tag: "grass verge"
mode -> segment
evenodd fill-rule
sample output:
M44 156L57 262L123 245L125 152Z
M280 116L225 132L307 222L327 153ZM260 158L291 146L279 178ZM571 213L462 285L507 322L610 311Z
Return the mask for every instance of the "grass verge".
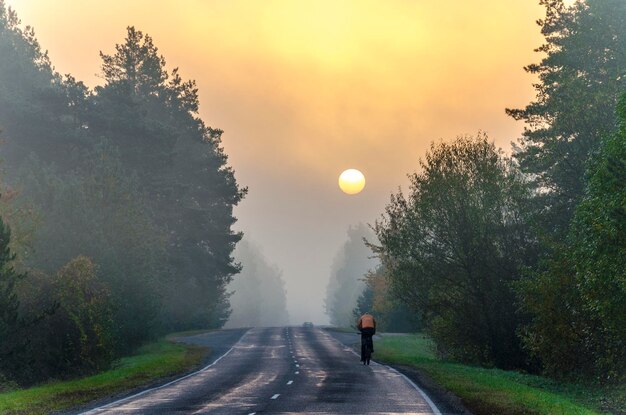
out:
M626 385L607 387L602 388L583 385L562 383L543 377L496 369L489 369L447 362L439 360L433 355L430 341L424 335L409 335L405 336L385 336L376 343L376 359L388 363L412 366L419 370L441 386L457 395L470 412L476 415L506 414L511 415L582 415L617 414L626 413Z
M81 405L99 398L105 397L151 383L158 379L185 372L200 364L208 352L207 348L197 346L177 344L164 340L141 347L136 355L119 359L110 370L91 376L75 380L54 382L35 387L7 392L0 393L0 414L20 415L27 414L32 415L45 414Z

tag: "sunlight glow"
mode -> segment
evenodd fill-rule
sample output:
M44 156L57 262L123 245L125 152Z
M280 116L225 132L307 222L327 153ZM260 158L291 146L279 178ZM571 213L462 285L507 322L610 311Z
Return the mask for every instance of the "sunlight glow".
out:
M365 178L363 174L358 170L354 169L348 169L341 173L338 181L340 189L345 193L351 195L357 194L361 192L365 186Z

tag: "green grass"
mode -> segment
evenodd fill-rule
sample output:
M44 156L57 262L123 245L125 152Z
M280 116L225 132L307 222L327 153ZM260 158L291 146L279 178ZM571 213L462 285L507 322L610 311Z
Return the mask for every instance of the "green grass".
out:
M166 340L175 342L178 338L183 337L188 337L211 332L216 331L216 329L201 329L199 330L190 330L178 332L171 333L166 336Z
M17 415L27 414L31 415L46 414L53 411L73 407L97 399L147 384L154 380L185 372L201 363L208 351L206 348L172 343L166 340L162 340L142 347L136 355L117 360L112 369L99 374L75 380L50 383L31 388L0 393L0 414Z
M562 383L543 377L496 369L489 369L441 361L434 357L430 341L424 335L382 336L376 345L376 359L386 362L412 366L418 369L444 388L456 394L474 415L492 415L497 414L518 415L590 415L626 412L626 385L601 388L576 384Z

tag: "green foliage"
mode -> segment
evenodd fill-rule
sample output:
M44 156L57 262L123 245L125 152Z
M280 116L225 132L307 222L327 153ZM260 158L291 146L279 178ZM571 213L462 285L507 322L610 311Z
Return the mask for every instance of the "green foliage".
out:
M469 362L479 362L505 368L524 366L525 358L515 332L520 321L511 284L520 278L522 266L532 261L535 256L533 240L523 214L528 198L525 184L509 161L500 154L484 133L474 137L461 137L451 143L433 144L421 164L422 172L411 175L411 191L406 199L402 193L393 196L384 216L374 227L381 246L371 245L387 270L393 295L402 300L415 312L419 313L442 355Z
M98 278L110 288L113 304L118 352L126 352L139 345L153 334L157 326L159 291L159 282L163 277L163 263L164 239L161 232L145 213L148 209L136 180L125 173L117 158L117 151L104 143L87 156L92 161L82 169L63 174L32 157L27 168L22 169L20 185L23 189L21 197L24 202L30 204L38 214L41 223L38 229L32 252L25 258L28 266L53 274L70 258L85 255L91 258L98 264L102 271Z
M227 166L227 158L220 146L222 131L207 127L197 116L198 104L197 89L193 81L183 82L176 68L171 74L166 70L164 57L160 56L150 37L129 26L124 43L116 46L116 53L112 55L101 54L103 61L102 69L106 84L97 88L91 99L91 110L86 120L92 133L109 137L120 150L120 158L124 169L136 176L150 201L150 214L167 235L167 263L172 275L168 286L176 285L176 290L168 289L164 308L166 325L173 329L184 329L221 326L228 315L226 286L239 268L233 261L231 254L241 235L232 231L231 227L235 221L231 210L246 193L237 186L232 169Z
M385 336L376 343L376 357L385 362L413 366L443 387L460 397L465 407L474 415L511 414L554 415L622 413L626 408L626 390L624 386L597 387L588 385L559 382L543 377L496 369L487 369L442 361L435 358L432 352L433 345L429 338L422 335L409 335L405 336Z
M12 263L15 257L10 248L11 231L0 217L0 370L5 366L7 361L14 357L20 347L22 342L15 339L22 326L18 311L19 309L19 302L15 287L19 280L26 276L15 271Z
M376 270L368 272L364 279L365 287L358 299L357 304L353 312L353 317L355 321L366 312L370 312L375 316L377 323L377 327L380 331L387 332L415 332L421 329L418 319L418 315L410 310L407 305L398 299L389 288L389 278L383 266L379 266Z
M364 224L349 227L347 234L348 239L337 254L333 263L331 275L327 286L325 302L326 313L329 315L331 324L340 327L348 327L356 325L356 321L353 317L353 311L356 306L359 296L365 287L363 279L367 272L376 266L376 262L371 257L371 253L365 243L364 239L372 239L373 235L370 229Z
M82 256L72 260L60 270L55 282L60 308L57 317L62 314L64 318L73 325L73 330L66 329L58 331L65 333L64 350L64 359L74 365L85 367L92 370L101 370L109 364L113 355L112 338L112 326L111 313L108 290L97 280L95 265L89 258Z
M18 336L26 340L17 354L17 358L8 362L4 372L23 385L28 385L47 378L63 378L90 373L107 368L114 356L114 332L109 291L98 278L94 263L88 257L77 257L69 262L53 277L37 271L31 271L28 278L18 285L17 290L22 300L20 310L23 320L28 321L19 331Z
M6 188L13 189L0 208L18 234L13 243L19 250L18 265L29 269L31 289L20 288L21 315L32 324L20 338L28 338L30 345L20 351L31 360L12 359L13 368L31 368L13 371L24 382L93 371L106 366L111 358L125 354L170 329L221 327L229 313L227 285L240 268L231 255L242 234L233 231L233 207L245 196L246 189L239 188L221 145L222 130L210 128L198 117L198 91L193 81L184 81L177 70L168 71L151 38L130 26L126 38L111 55L101 53L105 84L92 90L70 75L57 75L30 27L23 28L15 13L0 0L0 120L7 143L1 147L7 167ZM90 258L97 272L70 273L56 273L74 258ZM61 284L61 275L83 275L75 288ZM89 293L96 293L103 303L88 302ZM68 356L72 350L83 357L79 363ZM46 327L56 327L58 337L50 337ZM93 320L96 308L102 312L102 321ZM57 305L56 314L45 317Z
M618 115L621 121L619 131L603 140L600 149L590 159L586 192L575 213L567 241L554 249L543 270L525 281L520 287L524 305L533 316L533 320L524 333L525 342L532 351L541 358L547 370L554 375L588 377L603 381L620 381L626 376L626 257L626 94L618 107Z
M80 140L81 128L74 120L73 115L76 111L65 83L60 75L53 72L52 65L46 53L42 51L32 27L21 28L21 23L13 10L5 6L4 0L0 0L0 78L0 123L4 128L7 140L2 149L4 158L8 165L9 179L13 179L15 172L25 158L34 150L46 162L67 162L73 150L84 145L84 141ZM85 86L80 83L73 83L74 90L80 86Z
M100 398L105 398L141 386L165 377L185 372L197 366L207 354L207 349L199 347L172 343L162 340L141 347L135 355L123 358L116 361L111 369L95 375L70 381L54 382L31 388L0 393L0 413L15 415L41 415L78 406Z
M584 173L588 157L598 146L603 136L612 130L615 124L614 109L621 92L626 89L626 3L622 0L594 0L578 1L568 8L563 0L540 0L546 8L546 18L538 22L547 42L536 51L547 54L539 64L533 64L526 67L526 71L539 77L539 81L535 86L537 93L536 100L523 109L507 110L508 114L517 120L525 120L527 127L520 141L521 147L516 155L523 171L532 175L536 179L535 184L540 193L537 199L538 220L549 233L556 232L557 238L566 235L569 221L584 192Z

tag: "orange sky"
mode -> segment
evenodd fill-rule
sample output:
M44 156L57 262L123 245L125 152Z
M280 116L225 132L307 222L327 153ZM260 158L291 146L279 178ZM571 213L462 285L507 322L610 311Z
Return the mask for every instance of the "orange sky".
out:
M532 51L543 42L534 20L542 17L542 10L534 0L312 0L250 1L172 0L7 0L25 23L34 26L39 40L60 73L70 73L92 86L99 83L99 50L111 53L115 44L122 41L128 24L150 34L171 68L179 66L184 77L196 79L200 89L201 115L208 124L225 130L224 145L241 184L251 187L249 196L236 211L240 228L264 248L266 256L284 270L293 322L308 319L322 321L322 299L333 255L343 242L348 224L374 221L382 211L390 192L407 183L406 174L415 170L430 141L484 129L505 151L524 127L505 116L504 107L521 107L533 99L532 79L522 68L540 57ZM352 197L341 194L336 185L338 173L350 167L362 170L368 183L364 193Z

